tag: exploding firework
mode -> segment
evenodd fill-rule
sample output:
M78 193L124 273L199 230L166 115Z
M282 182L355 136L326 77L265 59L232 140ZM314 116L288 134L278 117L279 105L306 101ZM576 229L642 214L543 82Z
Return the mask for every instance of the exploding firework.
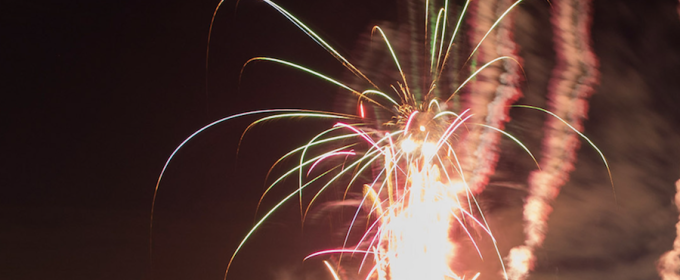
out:
M501 136L510 139L538 164L529 150L513 136L504 131L510 107L521 95L519 88L521 63L512 40L512 10L522 1L468 1L456 8L447 2L423 1L424 9L409 9L410 31L418 23L421 36L411 40L422 54L418 55L393 47L393 32L378 26L373 27L372 39L381 42L396 77L385 86L373 80L303 22L275 2L265 0L269 5L283 15L335 58L360 81L351 85L296 63L274 57L255 57L246 62L271 62L294 68L341 88L352 95L356 114L292 109L273 109L245 112L215 121L198 130L178 146L166 163L156 184L156 192L168 165L177 151L195 136L219 123L250 115L265 115L246 128L277 119L304 118L331 120L336 123L282 157L277 163L295 158L297 165L275 179L262 196L288 178L296 178L298 186L263 215L241 241L227 265L227 273L245 243L283 204L298 200L303 221L308 215L312 205L319 202L322 193L331 188L344 188L343 200L355 207L342 247L312 253L307 258L334 257L324 262L333 278L340 279L338 268L354 259L358 264L353 278L391 280L428 279L477 279L480 272L454 269L451 264L462 258L461 244L470 243L479 258L484 257L474 236L486 235L493 245L503 278L523 279L527 276L533 261L533 249L541 245L542 238L533 237L544 233L550 200L554 198L572 167L579 136L586 138L580 132L587 97L594 82L596 63L587 45L587 28L588 12L571 6L569 1L556 2L555 26L561 25L564 18L581 13L572 26L583 27L576 30L577 36L563 35L555 40L582 43L579 51L588 54L574 65L567 52L558 52L563 59L555 76L568 75L567 82L579 81L578 85L565 85L559 81L554 82L551 111L529 106L517 106L544 111L551 116L542 163L549 168L540 169L530 178L531 192L525 211L527 245L510 251L507 272L491 228L477 199L494 171L499 151L498 144ZM557 151L555 139L567 141L566 148ZM464 29L469 34L470 48L460 36ZM565 168L552 170L557 159ZM357 199L347 199L351 193L362 193ZM408 55L427 58L423 59L402 59ZM545 176L563 179L546 182ZM566 93L560 89L565 87L577 89ZM572 73L572 66L586 73ZM468 26L464 27L465 18L469 13ZM361 235L352 236L361 227ZM545 199L545 188L551 196ZM467 78L459 79L463 71ZM470 66L468 71L458 70ZM587 2L577 1L577 6Z

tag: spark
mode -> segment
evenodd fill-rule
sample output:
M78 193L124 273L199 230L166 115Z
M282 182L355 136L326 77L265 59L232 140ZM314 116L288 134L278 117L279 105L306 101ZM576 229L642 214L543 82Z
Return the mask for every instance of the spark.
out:
M329 262L324 260L325 261L323 261L327 268L330 272L335 280L340 280L339 276L338 275L332 267Z

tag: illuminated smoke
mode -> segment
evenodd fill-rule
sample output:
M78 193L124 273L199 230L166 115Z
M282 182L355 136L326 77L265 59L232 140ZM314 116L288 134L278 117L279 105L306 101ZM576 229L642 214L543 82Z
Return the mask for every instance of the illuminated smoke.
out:
M554 42L557 55L557 62L550 82L548 100L548 109L579 131L583 130L582 122L586 118L588 106L587 99L592 93L599 77L597 60L591 49L589 29L591 22L591 5L589 0L560 0L552 2L551 16L554 35ZM526 279L535 262L534 249L541 246L545 238L548 216L553 211L550 205L559 193L561 186L568 181L569 173L573 170L580 141L577 134L557 119L548 117L545 124L543 148L540 164L541 170L534 171L529 177L529 195L526 201L523 215L525 223L525 244L512 249L508 258L509 264L509 274L511 279Z
M659 275L662 280L680 280L680 220L676 225L676 238L673 245L673 250L668 251L660 257L657 267ZM680 179L676 183L676 187L675 204L678 208L679 213L680 211Z
M512 29L513 21L511 12L498 24L480 46L472 62L473 68L482 65L502 56L512 57L516 60L501 60L495 63L494 67L489 67L481 71L477 76L475 82L471 84L465 107L471 109L474 115L471 120L472 123L484 123L489 126L502 130L509 119L508 112L509 106L522 96L518 86L520 78L518 71L520 59L517 55L517 47L513 39ZM494 172L498 158L498 144L501 134L495 130L480 126L476 126L471 128L465 139L465 164L466 172L471 174L468 183L475 194L481 192L488 181L488 176ZM492 1L476 1L472 2L470 11L471 15L470 25L474 27L470 32L470 41L473 46L478 44L492 26L515 1L505 0L496 0Z

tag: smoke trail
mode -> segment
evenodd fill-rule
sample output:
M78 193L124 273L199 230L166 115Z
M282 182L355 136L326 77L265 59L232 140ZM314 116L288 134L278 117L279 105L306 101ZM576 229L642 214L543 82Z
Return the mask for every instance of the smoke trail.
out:
M466 107L471 109L474 115L470 123L482 123L501 130L509 119L508 114L509 105L515 102L522 94L518 88L519 80L517 61L503 60L496 63L495 67L488 67L478 74L475 82L471 85L471 89L466 101ZM471 128L466 137L466 152L465 163L466 173L472 173L468 181L473 193L481 192L488 181L488 176L494 172L498 158L498 143L501 135L493 129L477 126ZM508 56L520 61L517 55L517 46L513 39L512 29L513 23L511 14L508 14L484 41L478 50L475 61L478 65L482 65L496 58L503 56ZM471 15L470 25L475 27L471 29L470 40L473 45L478 44L494 23L514 2L510 0L496 0L494 1L474 1L471 5Z
M673 245L673 250L668 251L659 258L657 269L660 277L664 280L680 280L680 220L676 225L676 238ZM675 204L680 212L680 179L676 183L676 187Z
M554 33L554 42L557 55L557 61L549 87L548 109L567 122L577 130L583 131L582 120L587 117L587 98L591 95L599 77L597 59L590 46L589 31L592 17L590 0L559 0L552 3L551 19ZM526 279L535 262L534 249L542 245L547 231L547 219L552 210L551 203L559 193L561 186L567 182L570 172L574 169L575 153L580 144L577 134L555 118L547 118L545 125L541 170L534 171L529 177L529 195L526 201L523 214L525 223L525 244L512 249L508 257L509 274L511 279Z

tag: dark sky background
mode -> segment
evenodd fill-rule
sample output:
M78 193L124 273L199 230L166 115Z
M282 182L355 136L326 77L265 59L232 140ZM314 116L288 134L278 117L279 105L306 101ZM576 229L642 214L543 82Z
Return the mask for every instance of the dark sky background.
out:
M157 176L174 147L197 129L218 118L255 109L280 108L333 109L337 88L310 76L275 64L259 63L247 67L239 85L239 71L246 60L259 55L283 58L337 77L347 77L343 67L271 7L259 1L242 0L237 12L228 0L215 21L208 74L205 69L206 40L211 17L217 1L8 1L0 3L0 69L2 165L0 175L0 279L221 279L230 256L254 220L256 203L264 188L264 176L274 160L333 123L277 122L248 134L237 158L236 151L239 135L253 118L228 122L204 133L184 148L169 167L159 193L155 221L153 267L149 264L149 210ZM539 265L532 279L658 279L654 271L655 259L672 246L677 213L673 206L674 183L680 176L680 23L675 0L631 1L596 1L593 28L594 48L601 61L601 83L592 99L586 132L609 158L617 188L618 203L614 203L605 172L593 151L582 148L578 168L556 202L545 247L538 252ZM328 247L339 231L321 222L301 232L295 204L289 204L249 242L234 263L228 279L327 279L318 261L300 262L307 253ZM396 4L385 0L282 1L277 2L317 30L343 53L352 53L361 35L368 33L373 23L398 20ZM531 0L519 7L516 34L525 59L527 104L545 95L544 84L552 68L547 3ZM504 190L501 205L489 214L505 250L521 242L521 200L526 192ZM265 209L288 191L285 186L264 200ZM541 127L542 121L520 115L515 117ZM505 178L521 183L526 177Z

